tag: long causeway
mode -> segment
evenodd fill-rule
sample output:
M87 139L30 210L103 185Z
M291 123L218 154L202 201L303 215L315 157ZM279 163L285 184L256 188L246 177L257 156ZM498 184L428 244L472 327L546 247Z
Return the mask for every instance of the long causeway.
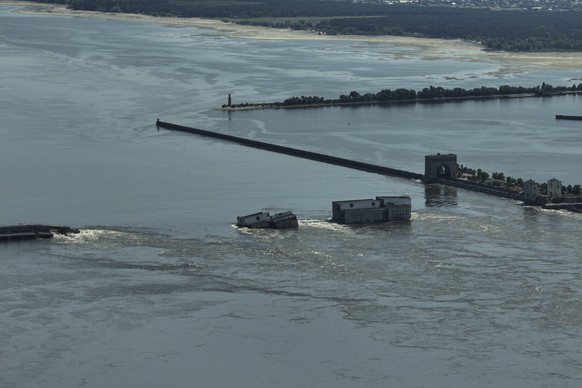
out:
M427 183L438 183L446 185L453 186L490 195L518 200L523 200L523 195L507 189L501 188L497 188L453 178L442 179L444 178L428 179L425 175L408 171L361 162L333 156L259 141L209 131L162 121L158 119L156 123L157 127L177 131L185 132L232 142L251 147L326 163L367 172L410 179L417 179Z
M246 146L312 160L354 169L384 175L396 176L406 178L423 180L422 174L381 166L347 159L319 153L258 141L235 136L218 133L191 127L184 126L158 120L156 123L157 127L172 130L190 133L237 143Z

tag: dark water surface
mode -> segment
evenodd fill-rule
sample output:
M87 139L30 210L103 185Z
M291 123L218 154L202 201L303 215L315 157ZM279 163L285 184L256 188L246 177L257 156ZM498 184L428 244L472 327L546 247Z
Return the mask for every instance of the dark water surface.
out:
M360 172L155 128L155 118L422 173L424 154L455 151L461 164L540 182L556 176L567 184L582 183L582 129L579 122L555 121L553 115L580 112L580 96L441 104L237 112L229 114L215 110L231 92L240 101L280 100L295 95L337 96L351 91L376 92L384 88L461 87L551 84L562 85L582 76L579 72L538 71L492 76L503 64L446 60L423 61L415 49L363 42L235 39L207 30L93 18L27 15L13 12L17 7L1 6L0 11L0 111L4 120L0 150L0 222L68 224L83 229L78 236L0 245L0 387L205 386L360 387L578 386L582 379L582 300L580 215L523 206L515 202L450 188ZM332 200L403 194L413 197L413 222L356 227L329 224ZM301 218L298 231L241 231L231 226L237 216L261 210L277 211L291 209Z

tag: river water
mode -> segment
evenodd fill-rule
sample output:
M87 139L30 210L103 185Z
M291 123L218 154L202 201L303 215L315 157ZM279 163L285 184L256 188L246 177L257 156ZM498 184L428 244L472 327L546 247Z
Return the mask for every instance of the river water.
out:
M555 177L567 184L582 183L582 128L578 122L554 121L554 114L580 114L581 97L462 102L447 104L229 112L216 111L230 92L236 102L272 101L302 95L333 97L353 91L376 92L384 88L463 87L552 84L564 86L582 78L582 72L529 68L511 73L506 62L424 58L419 47L350 41L241 39L210 30L125 20L21 14L16 6L0 5L0 110L3 120L0 148L0 223L64 224L83 229L75 236L0 245L0 387L204 386L283 387L402 387L578 386L582 379L582 293L581 215L523 206L517 202L452 188L354 171L186 134L155 129L158 119L422 173L425 154L454 151L463 165L540 182ZM332 200L403 194L412 196L412 222L355 227L329 224ZM300 228L292 231L238 230L233 225L237 215L291 209L299 216Z

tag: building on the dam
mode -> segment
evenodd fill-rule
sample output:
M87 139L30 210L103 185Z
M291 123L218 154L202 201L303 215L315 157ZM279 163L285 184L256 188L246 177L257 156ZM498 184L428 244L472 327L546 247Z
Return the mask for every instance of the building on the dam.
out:
M523 183L523 188L524 202L532 204L534 203L538 203L540 199L539 184L531 179L529 179Z
M562 182L555 178L553 178L547 181L547 196L550 200L553 198L558 197L562 195Z
M536 182L531 179L524 182L523 187L523 198L525 203L530 204L545 204L549 202L553 202L555 200L563 197L562 189L562 185L561 181L555 178L553 178L547 181L546 194L540 194L540 185Z
M366 199L333 201L332 204L332 221L345 224L371 223L393 221L409 221L411 217L411 198L408 196L378 196L374 199Z
M436 155L425 155L425 168L424 179L425 183L436 183L440 179L447 179L456 178L458 172L457 155L452 153L444 154L437 153Z
M547 181L546 194L540 194L540 185L536 182L530 179L524 183L523 199L525 204L532 205L539 205L546 209L561 210L567 210L575 212L582 212L582 195L563 194L563 186L560 180L553 178Z

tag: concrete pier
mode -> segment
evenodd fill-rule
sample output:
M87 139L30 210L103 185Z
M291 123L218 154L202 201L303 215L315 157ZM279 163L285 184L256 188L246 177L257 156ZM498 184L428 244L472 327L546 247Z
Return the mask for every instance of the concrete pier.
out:
M79 230L65 226L37 225L14 225L12 226L0 226L0 242L4 241L37 239L40 238L45 239L52 238L56 232L56 234L63 234L63 235L79 233Z
M438 155L425 157L425 167L429 161L437 163L436 167L445 167L447 178L438 177L436 170L432 168L425 168L425 175L413 172L356 161L324 154L297 149L243 138L165 122L158 119L156 123L157 127L199 135L234 142L242 145L317 161L377 174L420 180L426 183L435 183L457 187L490 195L517 200L523 200L523 195L509 189L493 187L456 178L456 155ZM451 156L454 156L454 164L452 161Z
M556 115L555 118L559 120L575 120L582 121L582 116L570 115Z
M156 124L158 128L164 128L170 130L180 131L228 141L251 147L279 153L345 167L363 171L385 175L394 176L412 179L423 179L423 175L417 173L361 162L319 153L258 141L243 138L184 126L158 120Z

